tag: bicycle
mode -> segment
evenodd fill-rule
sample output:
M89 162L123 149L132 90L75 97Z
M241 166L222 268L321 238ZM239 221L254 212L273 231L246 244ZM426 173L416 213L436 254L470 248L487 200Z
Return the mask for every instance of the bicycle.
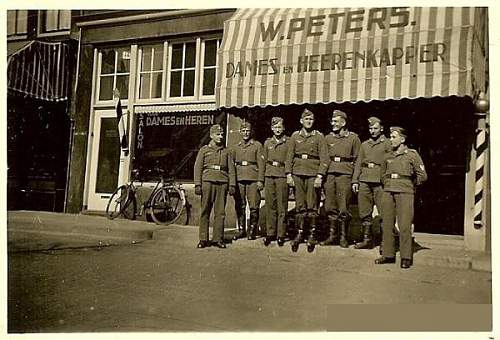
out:
M156 183L148 198L141 208L140 215L144 212L148 213L156 224L161 225L166 225L174 223L178 220L186 208L186 199L185 192L181 185L175 182L174 178L165 179L163 175L164 171L158 167L156 167L148 172L155 172L160 175ZM139 176L139 171L135 168L132 172L132 179L130 183L119 186L113 193L108 202L106 209L106 214L109 219L114 219L121 215L128 219L135 219L137 212L137 207L136 194L137 188L135 182Z

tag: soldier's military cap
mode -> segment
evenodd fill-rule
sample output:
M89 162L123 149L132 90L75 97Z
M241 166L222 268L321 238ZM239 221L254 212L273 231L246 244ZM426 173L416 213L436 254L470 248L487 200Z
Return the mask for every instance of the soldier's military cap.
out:
M210 127L210 134L221 133L223 133L223 129L222 128L219 124L216 124Z
M314 113L307 109L304 109L301 115L301 118L309 117L310 116L314 117Z
M273 126L277 124L283 124L283 118L279 117L272 117L271 122L271 126Z
M380 125L381 121L379 118L373 116L369 118L368 117L368 121L369 125L375 125L373 124L379 123Z
M404 128L396 126L392 126L391 128L390 126L390 132L398 132L399 135L406 138L407 136L406 130Z
M243 120L240 125L240 130L246 128L251 129L251 123L245 120Z
M344 112L340 110L334 110L332 114L332 120L335 117L342 117L345 121L347 118L347 114Z

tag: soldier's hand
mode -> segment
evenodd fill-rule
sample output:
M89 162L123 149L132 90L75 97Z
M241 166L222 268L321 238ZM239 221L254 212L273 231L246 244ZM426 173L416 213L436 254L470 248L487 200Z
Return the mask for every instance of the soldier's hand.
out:
M314 187L317 188L321 188L322 184L322 178L320 176L316 176L315 180L314 181Z
M291 174L287 174L287 183L288 185L293 187L294 185L295 187L294 181Z
M195 194L197 195L201 195L202 193L202 189L200 185L196 185L195 188Z
M236 189L234 185L230 185L232 186L229 186L229 190L228 191L229 195L234 196L236 192Z
M262 182L261 181L257 181L257 188L260 192L261 191L264 189L264 186Z
M359 189L359 184L357 183L353 183L352 186L352 191L356 193L358 193Z

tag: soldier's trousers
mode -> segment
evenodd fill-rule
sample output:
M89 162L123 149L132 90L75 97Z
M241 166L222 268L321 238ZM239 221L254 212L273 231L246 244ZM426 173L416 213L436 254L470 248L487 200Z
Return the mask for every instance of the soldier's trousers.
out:
M328 216L334 219L349 217L348 206L351 196L351 175L343 174L334 174L328 173L326 179L324 186L325 192L325 210Z
M362 224L367 223L372 224L373 207L375 204L380 215L382 210L382 202L383 190L382 185L379 183L359 182L358 202L358 206L360 219Z
M319 203L318 190L314 186L314 181L316 176L301 176L293 175L293 179L295 184L295 190L296 212L299 213L303 213L307 212L312 213L316 213L318 208Z
M400 257L406 259L413 259L411 225L413 220L414 210L414 193L406 193L390 192L384 191L382 197L383 241L383 257L394 257L395 255L394 239L393 232L396 218L397 217L400 234Z
M247 201L251 212L258 212L260 205L261 200L261 196L259 191L257 187L257 181L239 181L237 187L237 192L235 198L235 209L238 217L241 216L245 216Z
M212 207L214 210L214 220L212 240L216 242L219 241L223 241L224 224L225 216L225 208L227 197L228 187L227 183L212 182L204 181L202 183L201 210L199 234L199 240L209 240L209 223Z
M288 187L286 178L282 177L266 177L265 180L264 193L265 191L266 214L267 236L272 236L285 237L286 233L286 226L285 221L288 205Z

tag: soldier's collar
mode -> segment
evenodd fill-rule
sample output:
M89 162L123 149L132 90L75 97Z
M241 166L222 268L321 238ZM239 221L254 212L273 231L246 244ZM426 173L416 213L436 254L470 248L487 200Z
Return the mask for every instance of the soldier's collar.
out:
M298 133L304 137L307 137L312 136L316 134L316 130L310 130L312 131L308 133L305 128L301 128L300 132Z
M408 149L409 150L407 146L405 145L401 145L403 146L399 148L399 149L394 152L396 156L397 155L400 155L408 153Z
M251 137L248 141L249 142L244 142L246 141L242 139L242 140L237 144L241 146L242 145L250 145L254 143L254 141Z
M345 137L349 136L349 130L347 129L343 129L345 130L339 130L341 131L337 134L332 131L331 134L337 137Z
M282 143L286 141L286 137L285 135L281 135L280 139L279 137L278 139L274 134L273 137L272 137L274 141L278 144Z
M369 141L373 144L377 144L385 141L385 137L382 133L376 140L374 140L370 137Z
M223 147L222 143L221 145L217 145L213 140L211 140L208 145L212 148L218 150L223 148Z

